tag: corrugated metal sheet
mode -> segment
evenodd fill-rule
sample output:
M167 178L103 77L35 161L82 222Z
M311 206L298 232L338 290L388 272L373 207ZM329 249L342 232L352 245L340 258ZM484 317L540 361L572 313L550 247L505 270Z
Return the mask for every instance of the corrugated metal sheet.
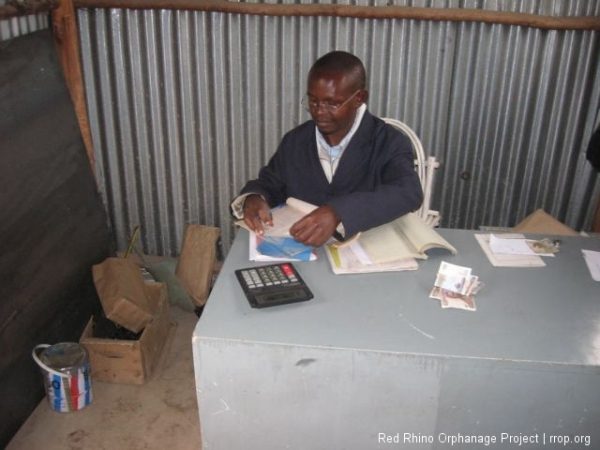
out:
M300 106L307 71L315 58L332 49L347 49L363 59L370 75L370 108L376 115L398 118L416 129L427 151L443 163L436 175L433 208L442 211L442 227L475 228L480 225L511 226L538 207L577 228L589 227L600 187L584 155L586 143L600 117L600 48L598 31L549 31L492 24L314 17L272 17L202 12L83 9L78 12L86 89L101 188L121 248L136 225L141 225L145 251L157 254L178 254L186 223L201 223L221 227L225 252L233 235L228 205L247 179L254 177L275 149L283 132L309 118ZM554 15L600 15L600 1L470 1L395 2L411 6L464 7Z
M9 19L4 20L0 20L0 41L8 40L13 38L40 30L48 28L48 16L44 14L37 15L31 15ZM6 3L0 2L0 7Z

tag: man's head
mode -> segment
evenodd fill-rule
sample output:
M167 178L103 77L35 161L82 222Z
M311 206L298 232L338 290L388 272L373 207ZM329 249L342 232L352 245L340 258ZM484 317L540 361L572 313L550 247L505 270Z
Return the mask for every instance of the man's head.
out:
M341 51L334 51L323 56L316 61L309 72L307 90L307 102L309 111L315 122L317 127L331 145L337 145L349 131L353 124L357 109L367 100L368 96L366 89L366 76L364 67L360 59L349 53Z

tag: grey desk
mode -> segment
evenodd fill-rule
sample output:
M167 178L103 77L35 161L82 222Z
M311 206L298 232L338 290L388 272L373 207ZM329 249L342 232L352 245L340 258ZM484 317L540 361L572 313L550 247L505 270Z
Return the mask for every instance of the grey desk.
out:
M250 308L234 275L233 270L256 264L248 262L248 234L242 230L237 237L193 336L194 361L204 450L269 449L369 449L401 447L420 449L459 448L600 448L600 283L592 281L580 249L600 250L600 239L564 237L562 251L556 258L546 258L547 268L493 268L470 231L440 229L440 233L460 251L456 257L443 250L432 250L417 271L358 275L333 275L322 249L316 262L294 263L316 297L308 302L258 310ZM438 301L427 298L441 260L471 267L486 285L476 298L477 312L441 309Z

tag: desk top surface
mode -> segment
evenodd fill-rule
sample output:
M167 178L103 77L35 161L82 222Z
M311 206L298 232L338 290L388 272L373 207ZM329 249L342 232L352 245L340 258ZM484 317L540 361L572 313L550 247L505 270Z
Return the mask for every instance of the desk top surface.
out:
M438 232L459 250L457 255L438 249L428 250L428 260L419 261L418 271L349 275L334 275L323 249L318 249L318 261L293 263L314 294L314 299L305 302L262 309L251 308L234 274L236 269L267 264L248 261L248 234L244 229L239 231L194 333L195 339L212 339L286 345L342 348L421 355L560 363L600 366L600 282L593 282L582 255L581 249L600 251L600 239L562 237L561 252L554 258L545 258L546 268L505 268L492 266L476 241L474 231L442 229ZM441 308L438 300L430 299L429 294L441 261L469 267L486 286L476 295L476 312Z

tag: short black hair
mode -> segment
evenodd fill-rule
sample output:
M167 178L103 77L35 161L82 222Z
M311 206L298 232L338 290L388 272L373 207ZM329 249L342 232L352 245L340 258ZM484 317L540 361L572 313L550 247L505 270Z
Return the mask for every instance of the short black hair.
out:
M314 63L309 72L309 78L317 73L340 72L348 75L357 89L366 89L366 72L363 64L361 60L353 54L343 51L332 51L322 56Z

